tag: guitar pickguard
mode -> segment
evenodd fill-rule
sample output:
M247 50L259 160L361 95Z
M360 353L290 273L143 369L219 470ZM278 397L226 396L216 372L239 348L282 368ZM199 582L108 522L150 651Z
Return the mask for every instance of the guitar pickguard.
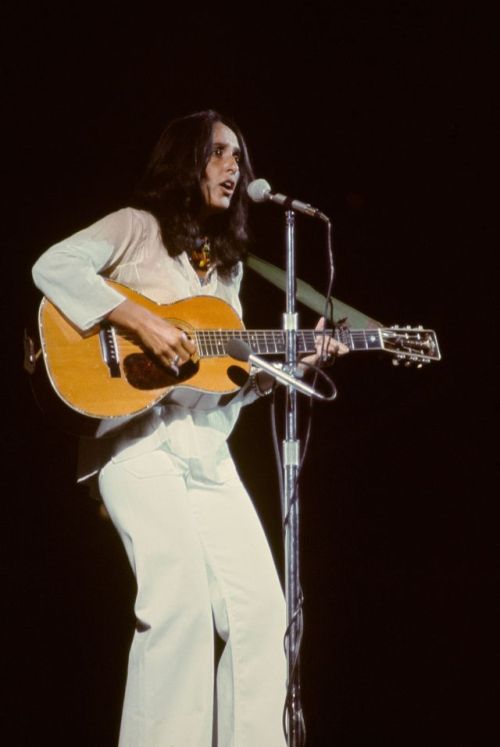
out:
M161 365L146 353L139 353L135 352L125 356L122 364L123 372L128 383L133 388L144 391L153 390L179 385L187 381L196 374L199 368L199 362L195 362L190 360L180 367L177 374L172 370Z

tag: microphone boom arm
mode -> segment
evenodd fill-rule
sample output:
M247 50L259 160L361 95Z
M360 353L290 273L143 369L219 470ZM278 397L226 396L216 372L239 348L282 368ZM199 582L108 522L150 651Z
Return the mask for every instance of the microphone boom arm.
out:
M249 362L256 367L266 372L275 378L280 383L292 387L298 391L310 397L326 401L335 398L325 396L298 378L291 374L286 372L283 368L275 364L270 363L257 356L251 354L248 358Z

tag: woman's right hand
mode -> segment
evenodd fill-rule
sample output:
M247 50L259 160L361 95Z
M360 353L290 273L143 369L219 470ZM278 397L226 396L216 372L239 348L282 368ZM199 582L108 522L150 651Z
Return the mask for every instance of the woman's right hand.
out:
M137 337L143 347L150 352L166 367L177 367L187 362L195 351L195 346L185 332L131 300L126 299L106 317L114 326L121 328Z

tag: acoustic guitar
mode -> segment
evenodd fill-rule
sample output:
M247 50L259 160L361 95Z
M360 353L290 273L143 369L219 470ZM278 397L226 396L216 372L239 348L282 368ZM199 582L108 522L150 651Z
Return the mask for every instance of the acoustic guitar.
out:
M183 330L195 344L196 352L177 372L162 365L127 333L109 324L101 324L83 334L46 297L41 300L38 316L38 342L25 333L25 369L29 371L35 398L45 412L49 411L64 429L80 435L93 436L100 431L111 432L133 417L137 417L164 400L197 409L209 409L226 404L235 396L248 377L250 364L232 359L226 352L227 343L236 337L248 344L254 354L278 356L285 354L285 333L281 330L246 330L239 316L229 304L213 296L196 296L170 304L158 304L133 290L108 279L108 284L125 296ZM355 351L383 351L394 357L394 362L421 365L441 358L435 333L431 330L394 327L352 330L346 327L339 327L329 333ZM312 329L297 332L298 354L314 352L317 333Z

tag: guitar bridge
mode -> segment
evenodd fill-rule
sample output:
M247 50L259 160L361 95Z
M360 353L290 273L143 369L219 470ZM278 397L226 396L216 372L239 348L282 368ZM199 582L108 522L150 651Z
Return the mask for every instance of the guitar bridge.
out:
M121 378L119 354L115 330L111 324L102 324L99 333L99 338L102 357L109 370L111 378Z

